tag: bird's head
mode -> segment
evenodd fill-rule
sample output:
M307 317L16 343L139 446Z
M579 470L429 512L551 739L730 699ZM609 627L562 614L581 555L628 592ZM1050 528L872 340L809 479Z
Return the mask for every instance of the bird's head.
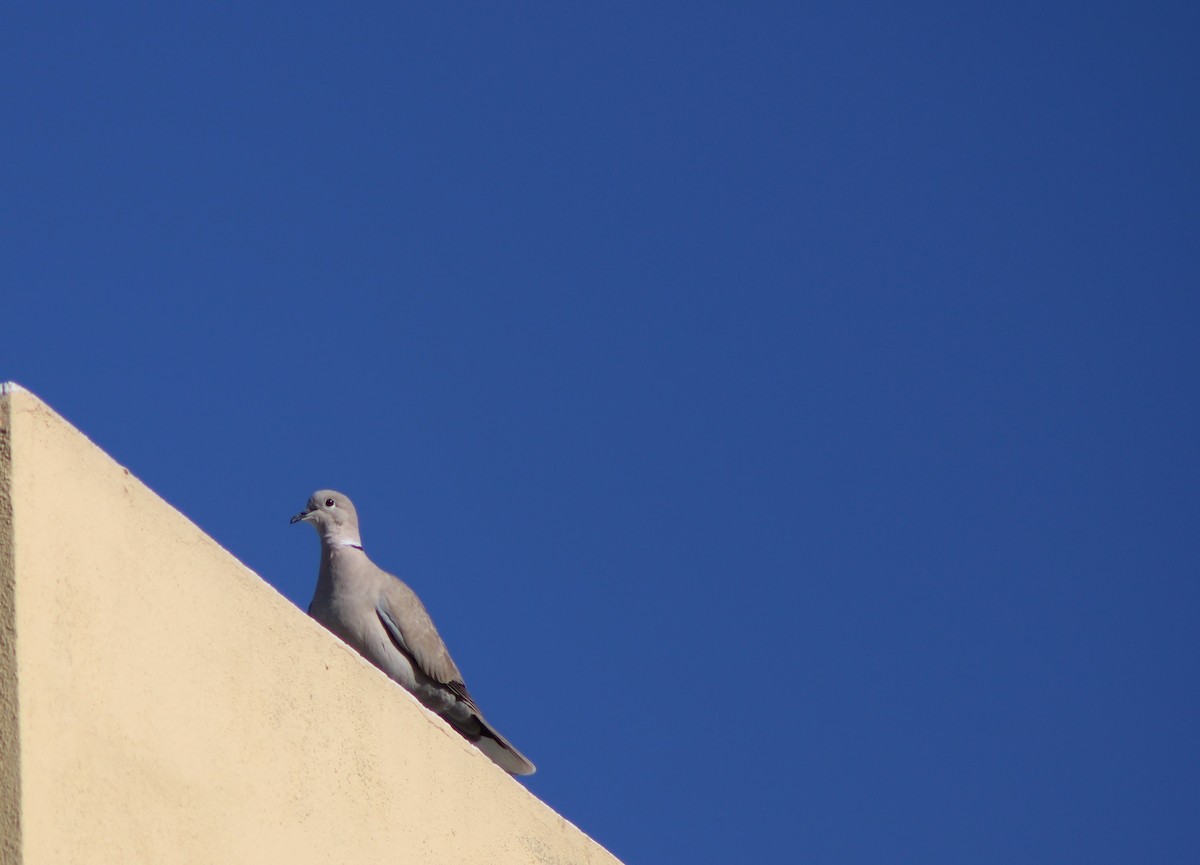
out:
M290 523L305 522L312 524L324 542L334 544L361 546L357 513L351 501L344 494L331 490L318 490L310 498L305 509L291 518Z

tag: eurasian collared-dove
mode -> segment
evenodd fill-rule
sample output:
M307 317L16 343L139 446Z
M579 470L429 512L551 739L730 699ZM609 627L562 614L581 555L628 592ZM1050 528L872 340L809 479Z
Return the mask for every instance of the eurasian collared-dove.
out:
M345 495L331 490L319 490L311 496L305 510L291 518L292 523L303 521L313 525L321 541L321 557L317 585L309 610L310 615L418 698L427 707L438 714L503 769L518 776L532 774L536 767L488 724L467 691L462 676L419 598L405 583L374 565L363 550L355 507Z

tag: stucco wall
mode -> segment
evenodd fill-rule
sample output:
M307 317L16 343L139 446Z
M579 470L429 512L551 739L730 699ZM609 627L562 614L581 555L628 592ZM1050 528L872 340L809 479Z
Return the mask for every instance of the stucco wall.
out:
M0 743L4 765L0 771L0 855L5 863L357 863L616 863L612 856L555 813L309 618L28 392L10 388L0 396Z

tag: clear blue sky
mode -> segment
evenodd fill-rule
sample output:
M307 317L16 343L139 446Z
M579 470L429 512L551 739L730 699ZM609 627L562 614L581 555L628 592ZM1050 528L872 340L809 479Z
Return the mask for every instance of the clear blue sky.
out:
M1194 3L253 3L45 3L6 8L0 40L3 283L0 374L33 390L299 606L314 588L317 539L288 521L315 487L338 487L358 502L368 551L422 594L488 717L540 766L528 787L628 863L1189 863L1200 862L1200 8Z

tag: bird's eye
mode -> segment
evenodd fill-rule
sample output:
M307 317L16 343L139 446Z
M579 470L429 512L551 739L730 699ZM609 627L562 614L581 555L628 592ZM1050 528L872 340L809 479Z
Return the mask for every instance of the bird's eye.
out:
M328 507L332 507L336 504L335 503L334 499L330 498L328 498L325 502L325 506Z

